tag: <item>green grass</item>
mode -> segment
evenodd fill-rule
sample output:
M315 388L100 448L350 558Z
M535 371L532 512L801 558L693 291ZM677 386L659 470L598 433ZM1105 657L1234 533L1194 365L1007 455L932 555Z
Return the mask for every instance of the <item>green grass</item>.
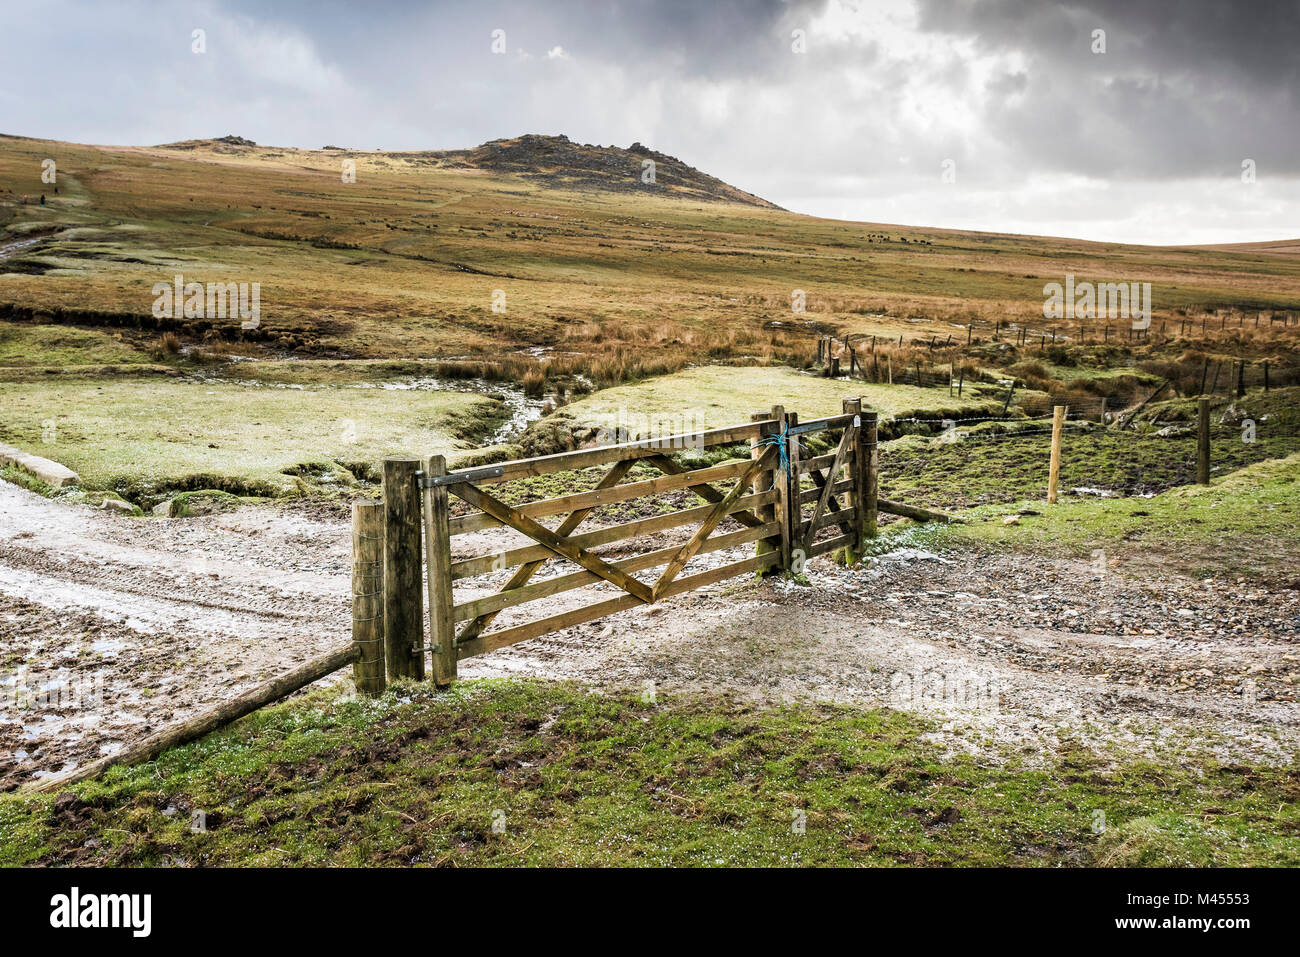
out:
M140 767L112 770L103 781L80 784L71 796L0 797L0 865L194 865L757 865L1293 865L1300 862L1300 772L1288 769L1180 763L1158 766L1065 748L1040 766L945 756L925 737L930 725L905 713L816 706L755 709L723 701L676 697L649 704L634 696L539 682L473 680L446 694L407 687L370 702L326 691L263 712ZM192 815L206 814L206 831L191 830Z
M215 489L250 495L282 495L377 476L377 466L385 455L447 453L466 446L457 436L497 423L502 407L497 400L465 393L335 387L281 388L158 378L140 379L85 379L0 383L0 440L62 463L78 472L88 489L111 489L146 507L172 490Z
M841 414L843 398L863 396L864 407L876 410L884 418L920 410L946 410L954 413L993 408L993 400L968 387L964 398L949 397L949 389L876 384L855 380L833 380L783 367L705 366L604 390L567 405L555 415L576 425L613 427L623 421L634 430L646 420L664 422L676 432L747 423L753 413L768 411L775 404L782 404L789 412L798 412L802 421Z
M977 507L961 514L962 524L927 527L924 531L902 526L875 546L886 548L894 535L905 535L938 548L974 543L1081 557L1100 547L1114 554L1145 554L1199 573L1279 577L1294 581L1296 562L1300 557L1300 453L1260 462L1212 481L1211 486L1186 485L1155 496L1100 500L1062 499L1050 507L1041 500ZM1023 514L1017 523L1007 526L1002 519L1027 509L1038 514Z
M115 335L99 331L54 325L37 325L0 323L0 367L33 367L44 368L146 363L152 358Z
M881 494L910 503L944 509L1046 498L1050 453L1050 433L1041 432L993 437L976 426L971 439L951 443L917 436L880 445ZM1141 433L1093 427L1083 430L1067 430L1062 441L1060 484L1062 496L1069 496L1073 488L1101 489L1122 496L1149 494L1196 481L1196 438L1192 435L1163 438ZM1300 433L1283 431L1260 423L1253 443L1242 442L1239 431L1225 427L1213 430L1210 459L1216 476L1256 463L1300 452ZM1050 421L1016 426L1028 429L1049 429Z

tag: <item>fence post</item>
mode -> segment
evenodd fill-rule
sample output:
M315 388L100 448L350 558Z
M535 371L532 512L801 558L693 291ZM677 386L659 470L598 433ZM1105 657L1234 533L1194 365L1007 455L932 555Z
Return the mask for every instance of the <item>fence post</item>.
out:
M778 502L772 505L762 506L754 511L766 523L781 521L781 531L777 541L762 539L756 542L756 555L765 555L777 550L782 555L777 568L769 569L768 573L783 570L787 565L789 538L781 500L783 485L779 467L773 471L772 488L777 490ZM759 459L769 448L761 442L771 434L779 434L781 424L785 419L784 409L780 406L773 406L769 412L757 413L751 416L751 421L777 420L770 433L766 432L758 438L750 440L751 459ZM761 472L753 479L751 490L753 494L761 494L769 490L765 473Z
M1066 406L1056 405L1053 409L1053 419L1047 500L1048 504L1055 504L1057 500L1057 493L1059 474L1062 431Z
M878 446L878 414L875 410L862 413L863 430L860 439L865 461L864 482L865 509L863 528L863 537L874 539L878 534L878 473L879 469Z
M446 486L424 488L425 545L428 562L427 583L433 680L438 687L447 687L457 676L457 661L453 615L452 583L450 573L449 493ZM426 461L425 476L430 477L447 475L445 459L442 455L430 455Z
M800 504L800 443L797 436L785 440L785 454L790 465L790 472L780 471L780 463L777 463L776 479L774 483L780 491L776 498L779 503L781 530L781 568L787 572L793 570L793 551L803 514ZM800 424L800 413L787 411L776 405L771 411L781 410L781 424L788 427Z
M867 519L867 491L866 487L867 453L863 439L862 397L842 399L842 413L855 415L855 422L845 427L854 431L852 442L853 462L850 473L853 481L852 503L856 513L852 526L853 539L850 545L845 551L845 565L853 564L861 560ZM833 483L836 477L830 476L827 480Z
M353 668L354 680L360 692L373 695L381 694L385 689L384 610L383 598L384 508L383 503L355 501L352 506L352 640L362 651Z
M1198 400L1198 446L1197 479L1198 484L1206 485L1210 484L1210 401L1208 397L1203 397Z
M423 631L423 602L421 584L420 508L417 480L418 460L412 457L387 457L383 463L383 489L385 509L384 592L385 646L388 678L424 678Z

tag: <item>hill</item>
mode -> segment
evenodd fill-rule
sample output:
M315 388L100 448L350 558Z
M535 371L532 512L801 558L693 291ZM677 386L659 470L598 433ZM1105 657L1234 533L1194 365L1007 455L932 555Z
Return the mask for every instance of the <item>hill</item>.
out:
M1161 248L827 220L787 212L644 146L618 150L529 135L458 151L394 152L266 147L235 136L150 147L81 145L0 135L0 316L107 327L144 342L172 330L184 345L217 340L282 356L368 358L536 354L637 360L650 354L671 366L698 360L776 361L812 354L812 337L822 332L945 340L971 324L1018 323L1043 332L1044 285L1070 275L1099 282L1152 282L1156 320L1250 319L1300 309L1300 258L1280 253L1277 242L1260 249ZM194 282L257 282L262 316L252 330L230 317L153 317L154 286L180 275ZM655 185L640 182L641 159L658 164ZM40 181L46 159L57 165L57 184ZM1053 331L1074 336L1069 323L1056 323Z

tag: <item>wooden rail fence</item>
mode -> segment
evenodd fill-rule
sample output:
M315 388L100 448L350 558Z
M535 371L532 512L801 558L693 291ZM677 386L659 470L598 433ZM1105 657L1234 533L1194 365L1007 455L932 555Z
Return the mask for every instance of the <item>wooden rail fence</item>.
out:
M855 398L844 400L841 414L801 423L797 414L776 406L745 424L451 471L441 455L429 456L418 471L412 459L387 459L384 470L383 627L388 678L422 678L427 656L433 680L442 687L456 679L459 661L641 605L648 605L744 574L800 570L807 559L840 549L855 562L878 525L877 416ZM604 471L591 489L518 504L511 483L562 472L573 473L604 466ZM591 585L616 594L529 618L524 605ZM695 467L675 459L674 452L747 445L750 456ZM493 537L500 533L503 543L492 550L453 559L453 542L462 536ZM687 569L700 556L753 545L750 556ZM669 546L644 544L647 537L682 528L687 537ZM382 676L357 668L369 691L382 689ZM829 453L810 455L808 441L817 434ZM626 503L650 502L625 520ZM469 587L472 595L458 598L453 590ZM428 620L427 632L411 624Z

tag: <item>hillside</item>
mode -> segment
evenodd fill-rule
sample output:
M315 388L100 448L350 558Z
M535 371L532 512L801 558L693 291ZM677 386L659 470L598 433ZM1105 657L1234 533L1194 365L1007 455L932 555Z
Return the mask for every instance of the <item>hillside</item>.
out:
M943 338L968 322L1042 324L1043 285L1069 274L1098 281L1151 281L1157 320L1198 317L1214 311L1300 310L1300 258L1277 250L1158 248L824 220L783 211L662 155L656 189L640 184L640 148L616 151L529 136L446 153L393 153L263 147L228 138L152 147L100 147L0 136L1 315L113 327L149 338L170 327L185 344L215 338L302 356L373 357L472 355L541 348L572 354L641 353L649 343L663 359L776 357L808 350L817 331ZM152 319L153 286L180 274L188 281L259 282L263 317L254 331L223 320ZM39 179L45 158L58 163L57 193ZM806 312L790 307L796 289L805 294ZM355 182L344 182L344 161L355 163Z

